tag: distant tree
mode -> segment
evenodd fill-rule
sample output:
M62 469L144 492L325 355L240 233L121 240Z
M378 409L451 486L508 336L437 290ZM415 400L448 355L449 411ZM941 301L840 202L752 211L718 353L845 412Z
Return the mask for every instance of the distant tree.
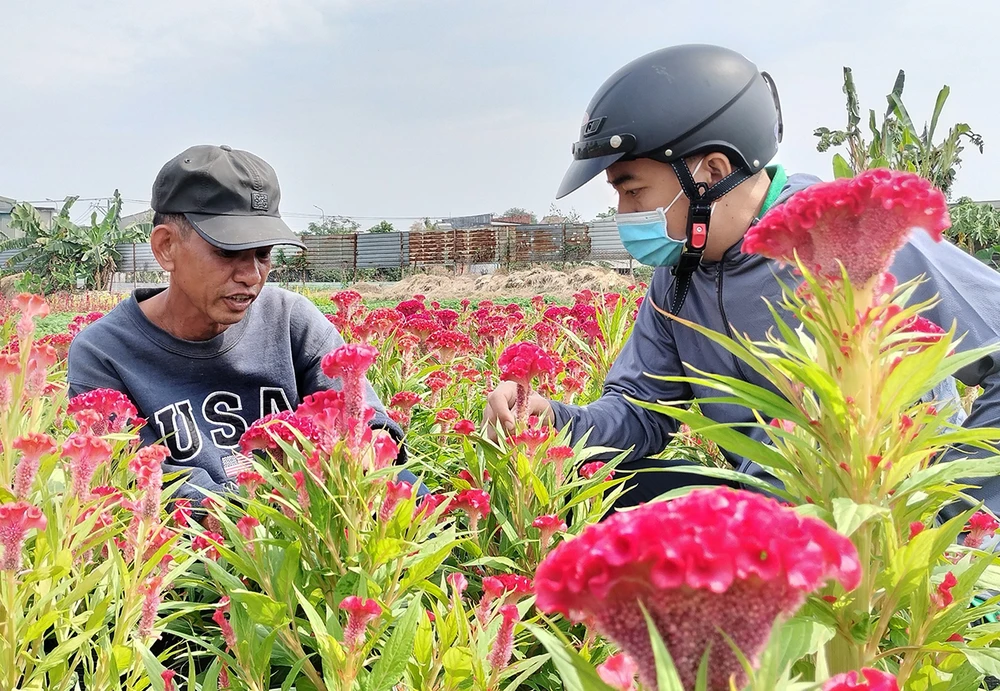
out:
M410 232L420 232L438 229L438 222L432 222L429 218L425 218L421 220L414 221L409 228Z
M531 212L522 207L511 207L498 216L502 218L525 216L529 218L529 223L533 224L537 224L537 216Z
M310 222L305 231L301 234L310 235L319 235L350 234L358 232L360 224L348 218L340 216L331 216L329 217L324 217L320 223Z
M366 232L371 233L390 233L395 232L394 226L390 222L383 220L377 224L368 229Z
M553 203L550 207L548 214L540 220L542 224L557 224L580 223L582 219L578 212L573 208L566 214Z
M595 218L602 220L613 219L617 213L617 207L613 206L609 206L607 210L602 212L598 213Z

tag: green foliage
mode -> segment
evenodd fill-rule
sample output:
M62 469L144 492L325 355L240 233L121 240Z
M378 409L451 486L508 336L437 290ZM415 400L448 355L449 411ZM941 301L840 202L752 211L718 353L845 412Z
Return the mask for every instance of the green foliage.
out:
M934 139L940 116L950 92L949 86L943 86L937 97L929 124L918 130L903 103L902 96L905 78L903 70L899 71L892 90L887 96L887 107L879 124L874 108L869 111L868 129L872 138L870 142L865 141L859 102L851 68L844 67L844 89L847 100L847 127L842 130L831 130L825 127L817 128L814 133L819 139L816 150L823 152L842 146L846 147L847 157L835 153L833 163L835 177L851 177L865 170L876 168L888 168L916 173L928 179L949 197L966 143L983 151L983 139L964 123L955 124L950 128L942 141L935 143Z
M333 216L327 217L325 215L320 223L310 222L306 230L301 233L304 235L322 235L345 234L352 234L358 232L360 224L350 218L339 216Z
M989 203L978 203L967 197L961 197L950 210L952 225L945 233L954 243L969 253L995 268L1000 268L1000 210Z
M6 268L21 267L32 276L32 288L36 279L45 293L76 288L78 277L83 279L87 288L110 291L113 275L121 258L117 250L119 244L146 241L151 230L151 223L137 223L123 228L120 223L122 202L119 192L115 190L111 203L100 219L96 210L92 213L89 225L76 225L70 218L70 212L77 197L68 198L50 226L45 227L36 209L27 203L18 204L12 211L11 227L22 232L24 236L0 242L0 251L15 249L21 250L7 262Z
M385 220L382 220L377 224L369 228L366 232L371 233L389 233L396 232L396 230L393 225L393 224Z

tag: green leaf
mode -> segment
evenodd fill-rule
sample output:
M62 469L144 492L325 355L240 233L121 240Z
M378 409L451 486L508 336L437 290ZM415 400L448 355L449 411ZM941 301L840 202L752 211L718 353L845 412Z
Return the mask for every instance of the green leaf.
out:
M960 478L979 477L992 477L1000 474L1000 456L994 456L989 458L975 459L963 459L941 462L915 472L899 485L896 494L900 495L955 481Z
M777 633L778 637L777 647L780 652L780 668L783 669L804 657L815 653L836 635L836 628L815 620L798 617L785 622Z
M657 684L659 691L685 691L680 679L676 668L658 630L644 606L640 603L645 618L656 665L657 677Z
M434 573L451 553L453 549L458 542L450 538L443 547L425 557L412 566L403 580L400 586L402 592L405 592Z
M243 590L233 590L228 592L233 601L241 604L246 607L250 617L253 622L269 628L275 628L284 625L288 620L286 613L285 606L275 601L266 594L250 592Z
M586 660L570 645L562 641L547 630L534 624L524 623L523 625L538 639L547 651L563 682L565 691L615 691L602 680L591 663Z
M463 681L472 677L473 671L473 651L467 647L450 647L442 657L442 665L445 671L446 681L449 685L455 685L459 682Z
M964 655L970 664L978 671L983 674L1000 677L1000 649L996 648L965 648L958 650L959 653Z
M854 177L854 172L849 164L841 154L838 153L833 156L833 170L835 178L849 178Z
M848 498L840 497L833 500L833 513L836 529L842 534L849 537L862 525L874 516L888 515L888 508L867 504L858 504Z
M691 429L722 447L738 455L756 462L766 468L775 468L792 472L793 469L786 458L774 448L753 439L729 425L715 423L701 414L668 404L648 403L626 396L625 398L637 405L669 416L689 425Z
M366 685L367 691L386 691L396 685L402 677L413 650L415 636L419 619L423 612L420 595L418 593L410 602L405 614L398 622L393 633L381 651L381 655L373 668Z

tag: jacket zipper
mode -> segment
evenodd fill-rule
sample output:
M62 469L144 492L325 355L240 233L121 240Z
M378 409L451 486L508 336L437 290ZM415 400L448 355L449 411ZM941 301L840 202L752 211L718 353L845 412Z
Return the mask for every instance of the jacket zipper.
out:
M721 316L727 337L733 339L734 337L725 311L723 299L723 271L724 263L720 261L717 271L717 281L716 279L718 305ZM747 376L742 367L741 361L734 355L730 355L733 359L736 369L742 380L749 382L751 381Z

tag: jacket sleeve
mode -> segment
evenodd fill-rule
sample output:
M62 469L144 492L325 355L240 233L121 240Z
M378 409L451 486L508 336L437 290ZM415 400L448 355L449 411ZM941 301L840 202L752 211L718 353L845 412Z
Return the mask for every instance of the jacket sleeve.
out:
M646 295L639 309L632 333L614 363L604 383L602 397L588 405L574 406L553 401L552 405L557 429L569 424L573 444L590 431L587 446L603 446L623 451L632 449L624 462L631 462L662 451L669 442L678 425L676 420L633 404L624 397L628 396L644 402L669 401L687 401L691 399L690 387L685 384L654 379L646 375L681 376L684 372L673 338L674 323L653 308L651 300L663 309L667 302L670 277L667 269L661 268L656 270Z
M960 352L1000 343L1000 274L947 241L935 243L920 231L900 251L891 269L900 282L920 277L925 279L915 292L914 302L937 298L937 303L922 314L946 330L955 325L956 336L963 339L956 349ZM968 386L981 386L983 390L963 424L967 428L1000 427L1000 352L994 352L958 371L955 376ZM968 479L967 484L978 486L967 493L985 502L994 513L1000 511L1000 477ZM942 460L947 461L970 456L985 456L986 452L965 448L954 448L945 453Z

